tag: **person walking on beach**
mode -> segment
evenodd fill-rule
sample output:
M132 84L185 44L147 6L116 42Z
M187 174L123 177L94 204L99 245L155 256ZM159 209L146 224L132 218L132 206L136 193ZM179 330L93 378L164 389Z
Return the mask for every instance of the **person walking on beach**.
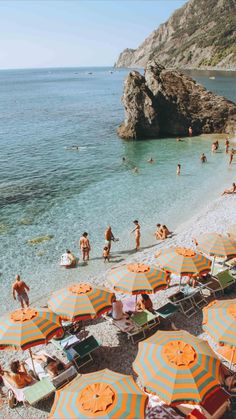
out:
M133 223L135 224L135 228L131 231L131 233L135 233L136 252L137 251L140 249L140 239L141 235L140 230L140 224L139 224L138 220L134 220Z
M202 163L206 163L207 161L207 159L204 153L203 152L200 158L200 159Z
M177 168L176 174L179 175L180 175L181 169L181 165L179 164L178 163Z
M229 141L227 138L225 141L225 150L226 154L228 154L229 148Z
M86 232L84 232L80 239L79 243L82 255L83 262L84 261L88 261L89 259L89 254L91 249L90 244L88 237L88 233Z
M114 241L115 239L115 238L112 232L111 226L108 226L106 230L105 231L105 243L108 248L108 249L110 253L111 247L111 241Z
M193 131L191 125L188 129L189 137L192 137Z
M229 159L229 165L231 165L233 160L234 152L234 150L232 149L230 150Z
M29 298L27 293L30 289L27 284L23 281L21 280L20 275L17 274L15 277L15 281L12 286L12 294L15 301L16 299L20 302L22 310L24 307L24 303L26 307L29 307Z

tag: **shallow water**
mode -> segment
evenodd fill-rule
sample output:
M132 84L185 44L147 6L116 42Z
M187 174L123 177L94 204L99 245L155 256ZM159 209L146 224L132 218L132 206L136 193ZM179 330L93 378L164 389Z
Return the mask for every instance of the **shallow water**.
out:
M117 138L116 129L123 118L123 108L120 100L126 70L110 72L109 68L80 69L61 69L0 71L0 126L1 162L0 185L0 243L2 291L0 301L6 309L10 307L10 283L15 273L21 273L30 285L32 298L65 284L72 279L85 279L100 272L105 267L100 259L104 242L104 228L111 223L115 234L121 240L113 246L116 256L112 262L124 259L125 251L133 248L133 238L129 233L133 227L132 220L139 219L141 224L143 247L154 243L153 234L157 222L165 223L172 229L196 212L204 203L218 195L220 185L231 183L235 177L235 165L229 168L223 148L213 156L210 152L210 137L186 139L182 142L177 142L173 139L126 142ZM90 267L82 267L70 272L58 269L58 261L66 246L78 254L78 240L83 231L89 231L92 248ZM216 80L209 80L209 72L191 74L209 88L236 101L235 73L215 73ZM36 245L30 245L27 241L40 236L54 236ZM199 160L202 151L208 156L208 164L202 165ZM181 177L176 176L176 163L182 163ZM80 148L77 152L66 148L78 144ZM153 165L146 162L150 156L156 161ZM140 172L135 174L131 171L136 165ZM123 155L127 162L121 163Z

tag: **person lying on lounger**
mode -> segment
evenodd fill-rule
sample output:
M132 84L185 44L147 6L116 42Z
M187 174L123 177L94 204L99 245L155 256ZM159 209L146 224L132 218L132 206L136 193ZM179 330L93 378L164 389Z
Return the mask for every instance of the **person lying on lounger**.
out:
M44 369L46 373L47 373L53 378L57 376L64 371L70 367L71 365L70 363L66 364L45 354L32 354L33 359L39 362Z
M220 380L222 385L225 386L228 391L232 393L236 393L236 373L231 371L223 364L221 364L220 371Z
M232 183L232 185L231 189L227 190L223 190L225 191L221 194L223 195L228 194L232 194L236 193L236 184L234 183Z
M14 387L21 389L32 384L33 380L33 378L26 370L24 363L19 361L12 361L10 365L10 371L2 370L4 369L0 368L0 375L5 377L9 383L10 384Z

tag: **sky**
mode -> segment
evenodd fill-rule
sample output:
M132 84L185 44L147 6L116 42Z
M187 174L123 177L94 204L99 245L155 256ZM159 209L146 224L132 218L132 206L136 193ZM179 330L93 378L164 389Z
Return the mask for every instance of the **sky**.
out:
M112 66L122 50L128 47L135 48L141 44L148 35L162 23L166 21L175 10L185 4L187 0L55 0L0 0L0 69L16 68L67 67L92 66Z

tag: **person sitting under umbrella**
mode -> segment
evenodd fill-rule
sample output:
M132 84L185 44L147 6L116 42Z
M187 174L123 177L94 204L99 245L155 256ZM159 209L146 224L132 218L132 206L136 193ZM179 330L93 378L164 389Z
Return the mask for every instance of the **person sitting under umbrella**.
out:
M12 361L10 365L10 371L3 370L0 366L0 375L5 377L9 383L15 387L20 389L30 385L34 382L33 378L26 370L25 365L24 363L17 360L18 361Z
M137 311L142 311L147 310L154 313L153 304L148 294L141 294L141 299L137 301L136 308Z

